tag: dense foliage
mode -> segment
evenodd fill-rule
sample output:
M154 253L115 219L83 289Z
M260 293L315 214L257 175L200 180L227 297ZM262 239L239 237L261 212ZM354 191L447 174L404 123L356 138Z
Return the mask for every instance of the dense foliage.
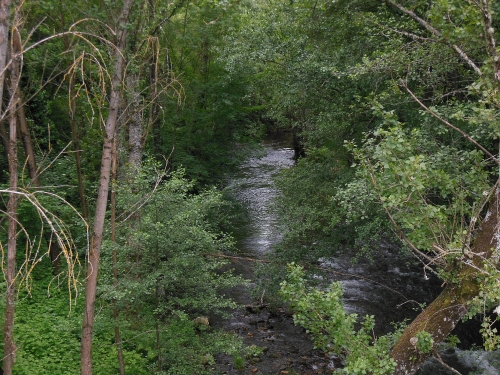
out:
M2 246L5 298L4 362L18 373L77 373L82 314L97 314L85 328L94 337L94 373L120 372L170 374L212 373L215 353L224 352L237 356L242 349L240 342L201 323L203 317L235 306L222 292L242 281L228 271L222 255L232 251L230 206L218 191L223 177L243 156L234 154L235 146L281 129L291 133L297 164L277 177L284 236L267 263L259 271L268 296L278 294L287 262L294 262L307 268L345 248L354 246L361 256L376 257L374 250L381 239L402 240L402 251L412 252L424 265L424 270L441 276L460 311L456 316L485 315L482 332L488 350L500 347L490 311L500 304L498 289L498 224L489 224L497 203L500 59L496 47L499 5L491 1L296 0L248 1L203 0L149 1L71 1L38 0L1 3L0 28L8 26L0 41L1 146L4 157L0 161ZM297 321L307 327L324 350L347 351L358 357L362 347L370 348L370 358L381 363L381 373L409 371L444 338L440 334L411 326L398 337L417 340L418 361L413 352L402 360L400 341L370 338L371 317L355 332L355 318L343 312L338 285L323 293L307 286L307 277L296 268L280 293L297 309ZM347 372L372 371L365 362L347 359ZM92 277L98 277L96 296L86 290L85 306L81 298ZM9 333L15 320L14 340Z

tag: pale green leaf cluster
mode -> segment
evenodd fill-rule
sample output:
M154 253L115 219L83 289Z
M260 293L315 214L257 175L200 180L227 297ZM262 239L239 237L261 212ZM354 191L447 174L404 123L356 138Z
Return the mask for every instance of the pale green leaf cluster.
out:
M358 320L357 314L349 314L345 311L342 301L342 288L339 282L333 283L324 291L308 287L305 278L305 274L302 268L293 263L289 265L287 279L281 283L281 295L287 301L294 312L294 323L303 326L312 337L316 347L329 353L333 353L342 357L345 367L339 372L352 375L362 374L389 375L395 370L396 362L389 356L390 346L394 339L392 335L383 336L378 338L372 335L372 330L375 324L373 316L366 316L364 320L360 322L360 328L356 330L355 326Z
M352 147L360 165L359 175L372 183L374 190L383 206L398 224L415 247L442 256L460 256L470 243L469 225L476 220L481 202L487 198L489 187L489 175L481 152L456 148L450 145L440 143L438 139L429 136L425 130L407 128L401 124L391 115L386 114L390 126L386 129L382 128L375 132L373 137L368 137L361 148Z

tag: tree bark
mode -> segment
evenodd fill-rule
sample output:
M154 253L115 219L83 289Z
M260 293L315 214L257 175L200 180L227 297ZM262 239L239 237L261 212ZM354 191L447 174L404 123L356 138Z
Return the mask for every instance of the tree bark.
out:
M97 282L100 253L102 243L109 188L112 158L113 141L122 97L121 85L123 81L125 62L124 58L125 42L127 35L127 23L134 0L124 0L118 22L116 33L117 37L114 72L111 84L111 91L108 115L105 126L105 137L103 146L99 185L91 246L88 258L88 267L85 291L85 300L83 320L81 354L81 375L92 375L92 341Z
M391 353L391 357L396 361L397 365L395 375L409 375L414 374L427 358L429 354L419 353L414 343L416 334L421 331L425 331L431 334L435 344L442 342L452 331L460 320L464 317L468 310L467 303L480 292L480 281L478 281L484 261L490 258L493 252L498 250L500 246L499 240L500 222L500 187L497 187L491 200L488 211L476 237L472 250L467 256L464 255L463 265L458 275L459 283L449 283L442 292L407 328L396 344Z
M139 92L139 80L137 74L133 74L127 77L127 85L129 92L128 114L129 112L128 120L129 124L128 129L128 138L129 148L128 163L131 168L130 173L135 174L140 169L142 160L143 150L143 144L142 140L143 134L143 120L141 104L141 96Z
M8 215L8 248L6 273L5 277L7 285L6 296L5 321L4 330L4 375L11 375L15 359L16 348L14 342L13 336L15 303L15 286L16 264L17 228L17 218L18 196L16 192L17 188L18 177L17 170L18 166L17 149L17 134L16 130L17 124L15 112L16 103L13 103L10 110L14 112L10 114L9 129L10 133L9 146L9 159L10 189L11 191L7 207Z
M2 103L3 99L4 84L5 80L7 60L8 49L9 43L9 30L10 18L11 0L0 0L0 103Z
M16 265L17 229L17 219L18 197L17 193L18 183L17 127L17 118L16 111L19 98L17 94L19 93L18 87L20 72L21 58L19 54L21 47L20 35L18 30L15 26L12 31L12 50L11 52L12 60L10 68L10 86L9 90L11 98L10 105L8 109L9 115L9 155L10 191L9 200L7 205L8 217L8 239L7 266L5 270L6 290L5 325L4 326L4 375L12 375L16 349L13 335L15 307L15 287ZM17 23L18 13L16 13L16 21Z

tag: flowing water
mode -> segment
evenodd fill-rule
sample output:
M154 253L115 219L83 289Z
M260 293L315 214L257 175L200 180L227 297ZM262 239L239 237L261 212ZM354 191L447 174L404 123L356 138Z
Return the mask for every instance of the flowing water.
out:
M215 325L240 335L247 346L254 345L264 350L262 355L247 360L244 367L240 369L235 368L232 357L222 356L217 359L219 372L227 374L313 374L334 366L332 359L324 357L323 353L313 350L313 344L302 328L295 326L290 315L279 311L270 311L266 308L255 307L256 303L251 294L251 290L255 276L253 272L255 262L264 258L281 239L276 206L277 191L273 183L273 176L284 168L291 168L294 164L294 152L286 138L266 140L260 149L253 151L251 156L240 166L239 171L228 178L227 187L229 194L246 208L247 218L237 229L235 235L240 257L250 260L240 259L233 262L235 271L251 282L248 287L239 287L232 290L229 295L243 306L231 315L230 319L216 320Z
M383 334L392 330L391 322L412 319L417 315L420 304L430 302L441 290L436 278L424 273L422 267L402 253L396 245L382 242L374 252L374 261L362 260L355 264L350 261L355 254L354 250L348 249L332 259L324 260L322 265L330 270L328 279L341 281L344 291L344 302L346 309L359 315L374 315L376 320L376 334ZM272 311L255 307L259 302L252 298L250 290L252 286L252 281L249 287L234 288L230 296L245 307L240 308L228 319L216 321L215 325L239 334L247 345L255 345L265 349L261 356L248 360L242 369L235 369L232 359L223 356L218 358L219 370L227 374L304 374L331 373L339 363L338 359L326 357L313 349L310 339L300 327L295 327L291 318L284 310ZM294 166L293 153L290 141L283 137L268 140L241 165L238 172L228 178L227 189L234 199L246 207L249 216L236 230L237 247L242 258L232 263L236 271L248 280L255 281L253 270L256 261L264 258L281 239L276 204L277 191L273 183L273 176L283 169ZM460 367L464 374L470 373L472 360L457 358L457 350L443 355ZM428 369L420 374L447 374L438 363L426 363ZM468 328L463 336L467 340ZM496 372L483 372L491 375Z

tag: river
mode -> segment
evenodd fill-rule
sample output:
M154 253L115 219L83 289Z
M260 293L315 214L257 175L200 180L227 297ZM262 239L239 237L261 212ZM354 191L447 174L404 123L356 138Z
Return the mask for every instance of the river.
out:
M255 281L253 270L256 262L263 259L281 239L276 203L277 192L272 179L281 169L294 167L293 152L290 140L284 136L266 139L259 149L252 151L237 172L227 178L227 192L247 209L247 218L236 230L237 247L241 258L233 263L236 271L251 282L249 287L234 288L230 296L243 306L232 314L230 318L215 323L226 330L239 334L247 345L254 345L264 348L265 352L259 357L248 360L243 369L235 369L231 359L223 356L218 359L219 369L224 374L307 374L330 373L341 364L337 358L330 358L313 349L312 343L302 328L294 326L291 318L284 308L272 312L265 308L260 310L249 305L261 303L251 296L251 289ZM323 266L329 269L329 279L342 281L345 309L361 316L374 314L376 321L376 334L380 335L392 330L392 322L415 318L421 304L429 303L440 291L438 280L430 275L425 275L422 268L400 250L398 246L389 242L381 242L377 249L373 249L376 262L363 259L356 263L350 262L355 254L355 249L346 249L334 258L323 261ZM481 365L458 350L453 349L442 353L449 362L460 368L463 374L468 374L473 366ZM440 364L430 361L420 374L448 374ZM461 340L477 340L469 333L470 328L464 327ZM490 368L488 361L482 358L483 368ZM498 374L490 371L484 374Z

